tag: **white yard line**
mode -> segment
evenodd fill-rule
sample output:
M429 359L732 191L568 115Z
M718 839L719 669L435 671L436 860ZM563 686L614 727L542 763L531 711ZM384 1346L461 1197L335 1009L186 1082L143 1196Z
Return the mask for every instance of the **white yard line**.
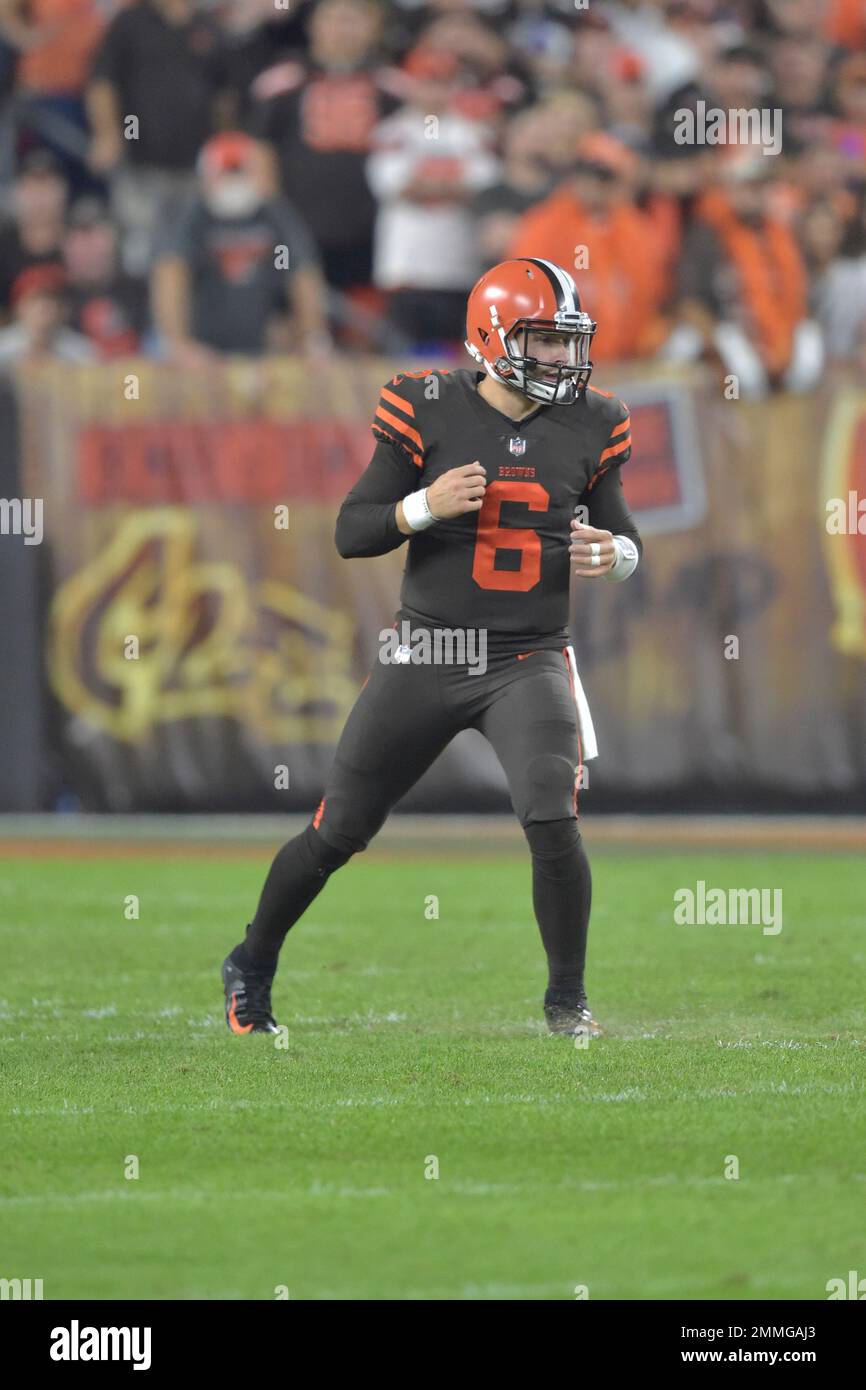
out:
M720 1087L689 1090L643 1091L638 1088L627 1088L620 1092L595 1094L582 1090L544 1095L515 1094L456 1097L407 1096L349 1097L325 1101L300 1101L288 1097L273 1101L240 1099L235 1101L218 1099L193 1103L185 1101L147 1105L113 1105L8 1107L2 1112L12 1118L66 1118L83 1115L137 1115L211 1113L238 1111L278 1111L288 1115L298 1112L324 1112L360 1108L394 1107L425 1110L460 1109L481 1106L535 1105L542 1107L563 1104L682 1104L710 1100L746 1098L757 1095L779 1095L784 1096L860 1094L866 1092L865 1080L840 1083L819 1081L793 1084L782 1081L766 1081L743 1087Z
M132 1181L124 1187L85 1191L77 1193L23 1194L0 1197L0 1209L77 1206L119 1202L132 1204L159 1202L210 1206L217 1198L220 1203L259 1201L273 1206L285 1201L296 1208L299 1199L305 1197L329 1200L376 1200L384 1198L407 1198L416 1189L408 1185L363 1187L314 1180L307 1189L296 1186L287 1190L242 1188L224 1190L217 1186L205 1189L179 1188L152 1190ZM439 1179L443 1195L469 1198L526 1196L573 1192L592 1193L625 1193L664 1188L723 1188L729 1185L723 1176L688 1176L673 1173L630 1179L567 1179L556 1182L491 1183L467 1179ZM815 1174L803 1172L798 1174L761 1174L739 1179L739 1185L748 1192L760 1187L806 1183L814 1187ZM849 1181L849 1176L833 1175L838 1182ZM855 1174L853 1178L866 1179L866 1174Z

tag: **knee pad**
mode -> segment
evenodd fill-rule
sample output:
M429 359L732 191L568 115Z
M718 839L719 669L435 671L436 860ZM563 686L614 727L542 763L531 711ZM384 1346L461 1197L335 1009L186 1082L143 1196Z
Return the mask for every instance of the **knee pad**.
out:
M523 828L533 857L542 860L555 860L561 857L570 858L574 852L582 843L577 821L570 817L554 821L534 822Z
M525 825L529 822L551 822L573 817L575 813L576 764L560 754L546 753L531 759L526 770L525 815L523 819Z
M523 828L530 848L534 872L545 879L556 882L590 881L590 868L576 819L567 818L556 821L536 822Z
M322 833L309 824L301 836L300 854L307 867L323 876L342 866L359 850L366 848L366 844L358 843L355 847L349 841L340 846L331 844Z

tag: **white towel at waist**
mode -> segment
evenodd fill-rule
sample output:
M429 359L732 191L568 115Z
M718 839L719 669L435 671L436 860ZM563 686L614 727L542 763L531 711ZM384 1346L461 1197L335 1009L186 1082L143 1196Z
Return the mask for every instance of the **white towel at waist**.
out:
M566 649L566 659L569 669L572 691L576 707L582 759L583 764L598 756L597 741L588 702L578 672L573 647L569 645Z

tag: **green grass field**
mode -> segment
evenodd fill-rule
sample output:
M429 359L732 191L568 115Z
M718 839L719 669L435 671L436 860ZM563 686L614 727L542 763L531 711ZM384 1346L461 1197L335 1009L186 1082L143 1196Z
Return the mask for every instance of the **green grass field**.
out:
M593 1299L824 1299L827 1279L866 1269L866 1161L863 870L855 856L596 854L588 997L609 1034L583 1050L542 1030L540 1005L545 979L524 858L377 858L375 849L334 878L287 943L274 994L277 1017L290 1028L288 1050L264 1037L233 1039L224 1026L218 968L254 904L267 860L139 859L7 860L3 873L4 972L0 1034L5 1142L0 1185L3 1277L43 1278L45 1298L273 1299L280 1285L295 1299L572 1299L581 1284ZM720 887L781 887L785 927L774 937L755 926L674 926L673 892L700 879ZM139 921L123 917L128 894L140 897ZM428 894L439 897L439 920L424 917ZM730 1155L739 1161L739 1180L724 1177ZM138 1157L139 1178L124 1177L130 1155Z

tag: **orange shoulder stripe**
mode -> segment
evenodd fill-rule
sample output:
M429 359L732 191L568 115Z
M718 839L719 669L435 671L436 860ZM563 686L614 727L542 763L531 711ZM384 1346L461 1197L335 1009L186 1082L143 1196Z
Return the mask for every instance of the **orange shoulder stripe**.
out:
M374 434L390 443L408 451L413 461L418 468L423 468L423 456L413 449L408 441L400 438L383 425L374 420L371 427Z
M404 411L410 418L414 418L415 414L413 405L402 397L391 391L387 387L383 387L381 393L381 399L398 408Z
M600 464L609 458L616 457L631 447L631 435L628 436L602 452L599 459Z
M424 447L421 436L418 431L379 405L376 410L376 416L404 435L415 444L422 452Z

